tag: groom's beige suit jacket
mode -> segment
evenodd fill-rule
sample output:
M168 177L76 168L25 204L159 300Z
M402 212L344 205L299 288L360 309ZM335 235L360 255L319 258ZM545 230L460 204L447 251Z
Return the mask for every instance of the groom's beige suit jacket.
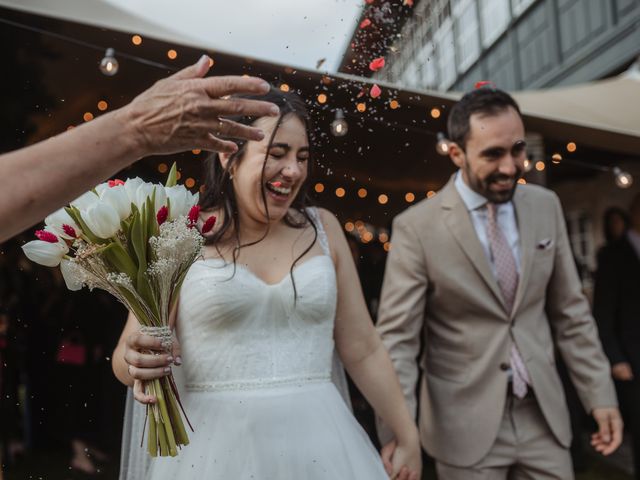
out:
M520 238L521 263L519 284L512 314L506 312L500 290L465 205L452 179L439 194L412 207L395 218L382 292L377 327L393 361L411 412L419 411L418 421L423 447L439 461L461 467L473 465L487 454L497 436L507 397L509 354L512 342L516 343L530 375L535 396L554 436L565 447L570 445L571 432L563 388L556 369L555 351L562 356L586 411L599 407L617 405L608 362L603 353L596 326L576 271L559 200L551 191L537 186L519 185L513 199ZM379 436L384 443L392 436L387 428L379 422Z

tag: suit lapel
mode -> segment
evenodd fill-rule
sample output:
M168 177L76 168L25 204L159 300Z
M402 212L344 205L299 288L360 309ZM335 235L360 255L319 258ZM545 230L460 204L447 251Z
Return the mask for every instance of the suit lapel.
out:
M502 295L483 248L478 238L469 213L464 203L458 193L452 179L442 191L443 198L442 203L444 221L453 236L474 267L488 285L498 301L504 306Z
M512 316L515 314L524 295L531 270L534 253L535 232L533 208L523 188L517 188L513 200L516 214L516 218L520 241L520 273L517 291L512 312Z

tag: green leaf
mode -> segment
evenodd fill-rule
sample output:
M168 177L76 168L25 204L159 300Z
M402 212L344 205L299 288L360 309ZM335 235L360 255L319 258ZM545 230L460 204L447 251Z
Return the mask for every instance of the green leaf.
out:
M91 243L99 244L103 244L107 242L107 240L101 239L96 236L90 229L82 219L80 210L73 206L65 207L65 210L74 221L81 229L83 233Z
M102 256L113 268L109 270L125 273L130 278L134 285L135 285L138 270L134 262L121 244L113 242L98 251Z
M147 240L145 237L146 230L143 230L143 226L142 223L145 209L143 207L143 215L138 214L133 217L131 225L130 242L132 245L138 260L138 270L146 270L147 266L146 247Z
M174 162L170 170L165 186L168 187L172 187L176 185L177 181L177 166L176 162Z

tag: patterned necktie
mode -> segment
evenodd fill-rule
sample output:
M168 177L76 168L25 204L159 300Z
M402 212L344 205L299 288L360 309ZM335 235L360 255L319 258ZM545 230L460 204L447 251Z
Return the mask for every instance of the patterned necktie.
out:
M496 278L504 299L507 312L511 314L514 304L519 278L515 258L506 238L497 221L497 205L493 203L487 203L488 218L487 227L487 236L495 270ZM531 381L521 356L515 344L512 344L510 354L513 394L522 399L527 393L527 386Z

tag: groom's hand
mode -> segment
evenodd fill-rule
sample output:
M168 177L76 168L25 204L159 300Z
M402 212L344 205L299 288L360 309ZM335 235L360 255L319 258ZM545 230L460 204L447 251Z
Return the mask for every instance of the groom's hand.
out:
M229 76L217 76L205 77L210 67L210 58L204 55L198 62L155 84L117 112L128 126L135 143L134 151L138 157L156 154L168 154L195 149L233 153L239 148L229 138L260 140L265 136L261 129L231 121L226 117L243 116L262 117L279 115L279 108L270 102L227 97L236 94L264 95L271 89L266 81L253 77Z
M618 408L594 408L592 414L598 425L598 431L591 436L591 444L595 450L605 456L611 454L618 448L622 441L623 431L623 422Z

